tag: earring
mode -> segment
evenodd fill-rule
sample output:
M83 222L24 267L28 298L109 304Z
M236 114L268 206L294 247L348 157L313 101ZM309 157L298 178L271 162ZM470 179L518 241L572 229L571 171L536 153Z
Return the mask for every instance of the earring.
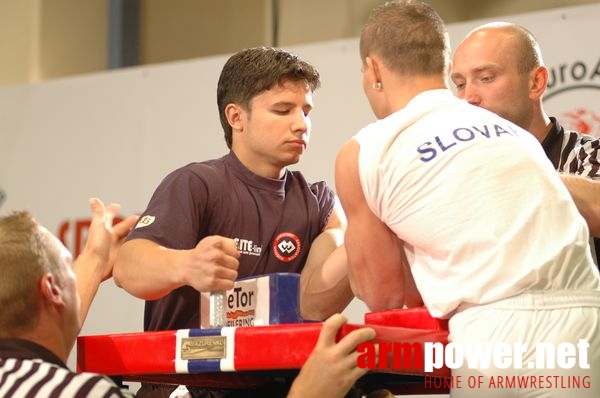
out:
M378 90L379 90L383 87L382 86L381 82L377 82L372 85L373 89Z

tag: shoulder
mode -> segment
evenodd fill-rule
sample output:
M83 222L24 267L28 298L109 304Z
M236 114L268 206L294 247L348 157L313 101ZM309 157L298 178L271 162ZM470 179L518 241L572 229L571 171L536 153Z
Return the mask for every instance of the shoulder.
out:
M292 184L296 184L301 185L303 189L308 190L314 195L318 198L329 196L333 197L334 193L332 188L324 181L320 181L312 182L307 181L304 175L299 171L288 171L288 177Z
M223 182L226 167L225 166L222 158L200 162L195 162L187 164L172 171L163 178L160 184L163 187L169 187L182 185L188 189L198 186L207 185L214 185Z
M309 183L310 190L318 197L325 196L332 196L334 195L333 190L325 181L317 181L319 182Z
M600 144L600 138L596 137L573 130L565 130L565 134L567 137L571 137L579 142L580 144L585 145L594 145L597 149Z
M185 176L208 177L222 174L226 168L226 163L224 158L219 158L200 162L195 162L189 163L172 171L168 176Z
M594 145L600 145L600 138L571 129L563 127L559 121L554 117L550 117L551 122L553 126L553 130L557 132L563 136L563 146L572 143L572 146L579 144L580 145L584 144L595 143Z
M361 147L357 141L352 139L341 147L336 158L335 169L336 186L337 192L344 206L349 203L352 199L356 198L358 194L362 195L359 176L359 167L358 163L359 159L359 152L361 151Z
M388 116L387 118L377 120L370 123L363 127L353 136L351 140L344 145L340 150L340 152L344 150L351 142L357 143L361 146L371 144L376 140L380 140L382 135L384 131L388 131L390 129L387 125L391 124L392 117Z
M335 163L336 173L350 170L356 167L356 164L358 160L358 156L361 148L361 143L359 139L357 139L358 134L357 135L345 143L340 149L336 157ZM362 131L365 132L365 128L359 132L360 135Z
M573 130L560 128L561 133L562 131L562 152L569 152L581 159L586 158L600 158L600 138L599 138Z

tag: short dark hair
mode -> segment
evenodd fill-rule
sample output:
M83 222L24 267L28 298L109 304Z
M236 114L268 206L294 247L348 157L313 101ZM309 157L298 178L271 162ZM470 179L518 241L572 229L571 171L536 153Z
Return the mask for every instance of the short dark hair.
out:
M228 147L232 148L232 129L228 122L225 111L228 104L235 103L250 111L250 102L254 97L278 84L282 84L288 81L306 81L309 87L313 92L320 87L320 76L317 69L297 56L281 49L269 47L257 47L242 50L229 58L222 69L218 83L217 92L217 102L221 124L224 130L225 139Z
M431 75L445 73L449 65L450 55L450 48L448 36L444 22L432 7L425 3L418 0L399 0L387 2L373 9L362 29L360 40L360 54L363 61L370 54L377 54L389 69L401 75Z

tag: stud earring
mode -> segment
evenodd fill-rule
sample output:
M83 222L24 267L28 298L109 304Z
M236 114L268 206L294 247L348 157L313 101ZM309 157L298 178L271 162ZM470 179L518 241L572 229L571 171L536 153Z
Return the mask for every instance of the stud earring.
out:
M379 90L383 87L382 86L381 82L377 82L372 85L373 89L378 90Z

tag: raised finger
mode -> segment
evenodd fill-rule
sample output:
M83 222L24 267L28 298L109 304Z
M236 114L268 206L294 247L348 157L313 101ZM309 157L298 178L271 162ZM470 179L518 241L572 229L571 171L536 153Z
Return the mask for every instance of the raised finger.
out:
M338 313L331 316L323 322L323 325L317 341L317 345L325 346L335 344L336 340L337 334L341 327L347 322L347 318Z
M133 215L126 218L113 226L113 231L116 236L119 239L127 235L132 228L139 219L139 215Z
M101 221L104 219L105 209L104 205L100 199L96 198L90 198L88 202L92 211L92 221Z
M360 343L366 342L371 340L375 338L376 334L375 330L371 328L365 327L363 328L357 329L344 336L338 343L338 348L342 353L349 354L355 351Z

